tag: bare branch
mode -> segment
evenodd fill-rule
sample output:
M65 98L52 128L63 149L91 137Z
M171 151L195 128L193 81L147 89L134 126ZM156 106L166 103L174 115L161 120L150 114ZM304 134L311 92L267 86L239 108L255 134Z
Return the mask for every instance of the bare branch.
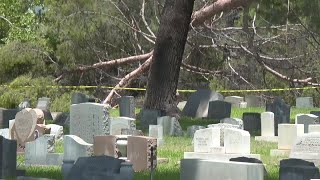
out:
M155 38L157 37L155 35L149 26L145 18L145 0L143 0L141 10L140 15L144 24L151 35Z

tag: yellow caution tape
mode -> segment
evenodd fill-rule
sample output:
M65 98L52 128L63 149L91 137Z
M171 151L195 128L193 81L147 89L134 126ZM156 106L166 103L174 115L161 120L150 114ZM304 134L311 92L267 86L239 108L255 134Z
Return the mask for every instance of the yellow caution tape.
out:
M287 88L269 89L263 89L245 90L221 90L216 92L223 93L233 93L252 92L270 92L283 91L302 90L315 89L320 88L320 87L304 87L300 88ZM144 91L147 89L143 88L117 88L110 86L44 86L44 88L55 88L74 89L90 89L95 88L108 89L125 90ZM0 85L0 87L13 88L11 89L26 88L36 88L36 86L14 86L4 85ZM187 93L195 92L198 90L177 90L178 92Z

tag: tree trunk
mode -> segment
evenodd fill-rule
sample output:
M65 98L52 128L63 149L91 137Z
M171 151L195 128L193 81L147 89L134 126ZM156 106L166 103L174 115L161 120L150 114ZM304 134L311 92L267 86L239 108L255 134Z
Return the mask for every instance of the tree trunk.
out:
M159 30L157 35L151 67L149 73L148 83L144 106L145 109L149 109L158 110L162 112L161 114L168 114L168 113L175 103L178 80L187 37L191 20L191 15L193 11L194 0L166 0L163 14L161 18Z

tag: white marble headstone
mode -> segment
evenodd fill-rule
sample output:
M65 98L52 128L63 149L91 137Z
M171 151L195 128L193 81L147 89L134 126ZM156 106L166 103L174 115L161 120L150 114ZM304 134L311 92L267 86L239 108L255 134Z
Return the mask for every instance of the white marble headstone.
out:
M262 113L261 114L261 136L275 136L274 129L274 113L272 112L264 112Z
M309 125L309 132L308 130L309 133L316 132L320 132L320 124L311 124L313 125Z
M237 153L242 154L250 154L250 134L248 131L237 129L225 129L224 136L224 142L225 152L228 154L233 154Z
M162 125L149 125L149 136L152 137L157 138L157 144L158 146L163 144L164 143L163 140L163 132L164 130Z
M225 123L220 123L216 124L211 124L207 126L210 128L219 128L220 130L220 146L224 146L224 132L226 128L232 128L239 129L243 128L243 124L242 126L238 125L231 124Z
M279 124L278 127L278 139L279 137L278 144L278 149L283 150L289 150L291 149L293 144L298 136L302 136L304 133L304 125L302 124Z
M209 152L211 151L210 148L215 147L220 147L220 129L218 128L205 128L207 129L202 129L198 130L195 132L193 141L194 143L194 152Z
M110 130L110 135L121 135L121 129L131 129L135 130L136 128L135 120L134 118L124 117L112 117L110 120L109 124Z

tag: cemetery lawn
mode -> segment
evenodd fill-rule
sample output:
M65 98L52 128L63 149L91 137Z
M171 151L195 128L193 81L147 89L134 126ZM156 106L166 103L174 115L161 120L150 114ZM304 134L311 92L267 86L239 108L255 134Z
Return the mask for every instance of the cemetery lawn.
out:
M169 160L166 162L159 163L157 168L154 173L154 180L180 180L180 159L183 159L184 152L192 152L193 150L192 139L188 137L165 137L165 144L158 148L158 158L166 158ZM259 142L255 141L254 138L251 138L251 154L261 154L261 159L265 165L268 175L265 180L279 180L279 163L281 159L288 158L286 157L270 157L270 149L277 149L277 143ZM18 165L18 169L26 169L26 176L38 177L55 179L62 180L61 169L62 168L53 166L51 167L39 167L41 166L25 167L23 166L24 160L23 156L19 155L17 163ZM193 125L201 125L205 126L214 123L219 123L214 120L202 119L182 118L180 121L182 127L185 132L187 127ZM231 117L242 118L242 112L256 112L260 113L266 110L263 108L249 108L243 109L233 108ZM320 110L319 108L311 109L299 109L291 108L291 123L294 123L294 118L297 113L308 113L312 110ZM135 174L135 180L150 180L150 172L140 172ZM63 143L58 143L56 147L56 152L63 153ZM115 109L110 112L111 116L119 116L118 109ZM140 112L139 108L136 112Z

